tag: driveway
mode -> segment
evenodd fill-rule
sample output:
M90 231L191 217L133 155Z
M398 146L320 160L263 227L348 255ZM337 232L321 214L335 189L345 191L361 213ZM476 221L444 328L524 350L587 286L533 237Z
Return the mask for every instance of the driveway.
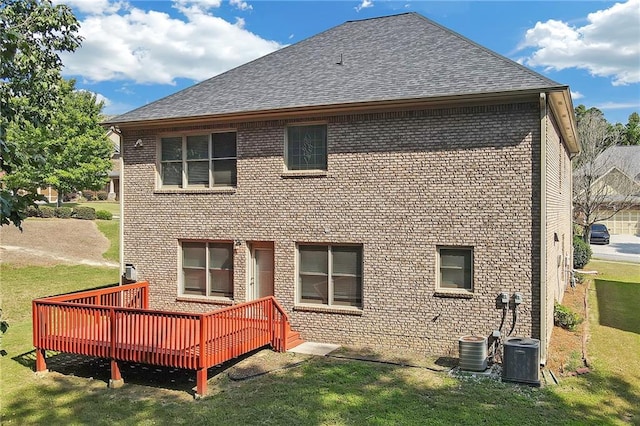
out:
M640 237L629 235L611 235L609 245L603 245L591 244L593 258L597 259L640 263Z

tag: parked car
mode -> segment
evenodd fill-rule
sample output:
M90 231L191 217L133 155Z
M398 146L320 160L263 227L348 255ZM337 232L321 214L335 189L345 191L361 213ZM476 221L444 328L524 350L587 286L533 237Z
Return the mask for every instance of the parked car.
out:
M610 235L606 225L597 223L592 225L591 224L590 244L609 244L610 240Z

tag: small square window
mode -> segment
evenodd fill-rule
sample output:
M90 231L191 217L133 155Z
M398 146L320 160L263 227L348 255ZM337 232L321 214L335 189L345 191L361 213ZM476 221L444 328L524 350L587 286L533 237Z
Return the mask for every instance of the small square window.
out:
M438 247L438 288L449 290L460 290L473 291L473 248L463 247Z
M306 126L292 126L287 128L287 134L285 151L287 168L289 170L327 170L327 125L308 125Z
M233 298L233 244L227 243L183 242L182 247L182 279L181 294L195 296Z
M344 306L362 308L362 246L308 245L299 245L298 250L299 290L299 299L300 303L318 304L332 306Z

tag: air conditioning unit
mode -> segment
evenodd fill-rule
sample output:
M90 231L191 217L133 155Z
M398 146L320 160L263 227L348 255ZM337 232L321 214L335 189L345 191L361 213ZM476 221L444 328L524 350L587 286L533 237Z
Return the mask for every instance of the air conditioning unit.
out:
M521 337L513 337L507 339L503 345L503 361L502 380L504 381L528 384L535 386L540 386L539 374L540 366L540 340L536 339Z
M459 365L460 369L468 371L483 371L487 369L487 361L488 351L487 338L483 336L476 336L471 335L467 336L459 337Z

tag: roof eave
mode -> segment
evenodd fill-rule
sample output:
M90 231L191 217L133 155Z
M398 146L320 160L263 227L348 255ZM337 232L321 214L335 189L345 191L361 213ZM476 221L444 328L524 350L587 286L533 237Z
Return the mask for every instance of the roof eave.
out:
M205 122L244 122L283 119L298 117L308 117L384 111L407 110L419 108L428 108L448 106L476 105L509 101L528 100L533 96L538 96L541 91L561 90L564 86L559 87L530 89L457 95L362 102L295 107L265 110L246 111L218 114L212 114L182 117L172 117L142 120L122 121L114 121L101 123L106 126L116 126L120 129L135 129L167 126L186 125Z
M551 109L558 122L562 136L570 153L575 155L579 153L581 149L578 137L575 113L570 92L568 86L561 87L563 88L548 91L549 95Z

